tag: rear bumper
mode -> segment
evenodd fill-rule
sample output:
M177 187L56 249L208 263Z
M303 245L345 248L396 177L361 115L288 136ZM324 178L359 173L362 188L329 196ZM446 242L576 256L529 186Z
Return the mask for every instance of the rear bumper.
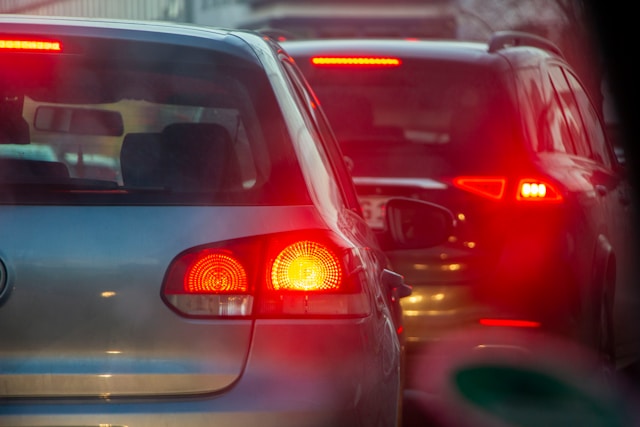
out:
M202 427L215 425L254 426L337 426L374 425L395 426L400 411L401 391L401 348L392 326L379 329L381 324L369 318L327 322L309 320L306 326L288 324L279 320L256 322L254 339L244 372L237 382L221 393L208 395L158 396L154 397L82 399L0 400L0 425L23 426L93 426L104 425L133 427L178 426Z
M258 408L239 407L227 409L223 412L212 412L212 405L208 402L164 402L153 404L121 404L111 403L107 404L45 405L24 405L0 406L3 414L0 418L1 425L22 426L93 426L130 427L181 426L200 427L216 425L231 425L240 427L271 426L342 426L357 425L356 413L332 413L326 409L312 408L290 404L288 409ZM344 421L351 418L350 422Z

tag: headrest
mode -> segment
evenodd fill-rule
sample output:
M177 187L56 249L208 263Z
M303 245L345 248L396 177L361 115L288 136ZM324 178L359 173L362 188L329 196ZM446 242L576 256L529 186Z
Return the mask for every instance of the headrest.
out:
M25 119L20 117L13 120L4 118L0 122L0 144L30 144L30 130L29 125Z
M224 189L228 189L241 184L239 166L231 137L224 126L213 123L176 123L166 126L162 132L166 146L165 151L168 161L165 172L172 185L185 191L216 191Z
M61 162L57 162L38 160L15 158L2 158L0 161L0 180L5 181L14 181L27 180L37 178L56 178L60 179L69 178L69 171L66 165Z
M141 187L164 187L162 180L162 167L161 163L162 147L162 136L158 133L129 133L124 137L120 154L120 163L123 181L126 186Z
M181 192L209 192L232 188L241 185L241 181L238 161L229 132L221 125L210 123L176 123L166 126L161 133L137 133L127 134L124 138L120 156L123 181L126 186L160 188Z

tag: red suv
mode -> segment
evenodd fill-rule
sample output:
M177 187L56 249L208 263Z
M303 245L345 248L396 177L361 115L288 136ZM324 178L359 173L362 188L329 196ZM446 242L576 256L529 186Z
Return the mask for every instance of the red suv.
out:
M426 200L449 207L457 216L457 229L443 245L430 249L388 251L393 264L413 287L413 295L401 301L409 343L421 344L440 338L447 330L471 324L532 327L574 338L598 350L607 362L615 359L613 306L615 289L626 279L630 239L630 191L621 165L606 134L600 114L580 79L554 44L533 34L505 31L496 34L487 42L387 40L296 40L282 42L284 49L294 57L316 94L350 163L364 213L374 228L382 228L386 199L399 196Z

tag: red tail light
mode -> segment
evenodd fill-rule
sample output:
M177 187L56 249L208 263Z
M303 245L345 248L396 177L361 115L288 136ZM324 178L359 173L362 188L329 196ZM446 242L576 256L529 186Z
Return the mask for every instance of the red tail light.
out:
M537 328L541 326L541 323L536 321L514 319L498 318L483 318L479 320L480 324L484 326L510 327L529 328Z
M59 41L45 40L0 39L0 50L30 51L62 51L62 45Z
M562 197L558 190L550 183L537 179L521 179L518 185L518 191L516 196L517 200L526 201L558 202L562 200Z
M325 233L312 232L304 234L288 233L232 241L203 248L195 248L180 255L171 263L164 281L162 296L168 305L182 315L193 317L237 317L332 316L361 317L370 313L369 299L359 281L363 273L359 258L349 249L340 245L340 240Z
M453 184L459 188L484 197L496 200L503 200L507 186L507 179L503 177L464 176L453 179ZM558 202L562 201L562 195L552 183L540 179L533 178L529 179L522 179L518 182L517 191L514 198L518 201L533 202Z
M464 190L489 198L499 200L503 198L506 184L506 179L502 177L457 177L453 182L455 186Z
M271 281L268 285L274 290L308 291L337 290L340 288L342 271L338 259L330 249L314 241L299 241L285 248L279 254L271 266Z
M184 277L184 289L187 293L198 294L216 293L223 294L229 294L246 293L248 290L248 286L246 273L242 265L233 256L223 252L218 252L210 250L207 250L186 256L185 260L193 258L188 267Z
M364 66L387 67L400 66L402 61L398 58L390 57L344 57L325 56L321 57L315 57L311 58L312 64L316 66Z

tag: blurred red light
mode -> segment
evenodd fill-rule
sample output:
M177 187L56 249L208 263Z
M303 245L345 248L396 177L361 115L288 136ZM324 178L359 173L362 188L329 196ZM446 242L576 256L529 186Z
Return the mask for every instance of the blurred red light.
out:
M537 179L521 179L518 185L518 192L516 196L517 200L526 201L561 202L562 197L558 190L550 183Z
M318 66L392 66L397 66L401 65L401 59L390 57L331 57L327 56L325 57L313 57L311 60L312 64Z
M536 321L521 320L513 319L485 318L479 320L480 324L484 326L512 327L527 328L536 328L541 326L541 323Z
M458 177L453 180L454 185L462 189L473 193L482 196L494 199L499 200L503 197L506 183L506 179L501 177Z
M6 39L0 39L0 49L7 50L39 51L62 51L62 46L59 41L43 40L28 40Z

